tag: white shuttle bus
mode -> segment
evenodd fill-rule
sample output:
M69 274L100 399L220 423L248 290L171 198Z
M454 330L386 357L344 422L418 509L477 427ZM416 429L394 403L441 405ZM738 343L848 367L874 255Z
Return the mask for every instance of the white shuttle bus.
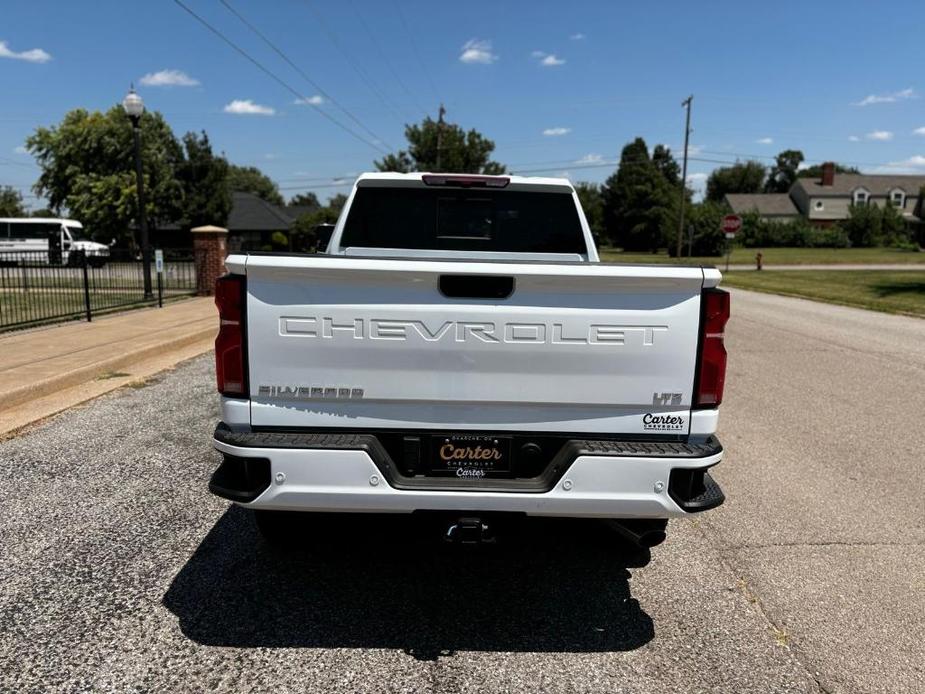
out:
M21 260L33 262L47 262L51 264L74 264L78 256L73 251L83 251L87 258L88 264L94 267L101 267L109 258L110 250L107 245L91 241L86 235L82 225L79 221L68 219L35 217L37 218L0 218L0 261L8 262L17 260L17 255L21 254Z

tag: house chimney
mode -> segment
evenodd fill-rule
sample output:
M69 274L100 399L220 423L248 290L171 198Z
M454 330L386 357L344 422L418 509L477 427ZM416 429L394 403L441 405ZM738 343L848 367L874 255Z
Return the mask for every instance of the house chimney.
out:
M835 164L832 162L826 162L822 164L822 175L821 186L831 186L834 184L835 168Z

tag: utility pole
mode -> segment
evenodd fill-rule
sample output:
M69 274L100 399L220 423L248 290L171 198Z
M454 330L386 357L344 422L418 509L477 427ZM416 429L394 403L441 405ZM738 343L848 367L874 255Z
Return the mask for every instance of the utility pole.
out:
M444 117L446 110L441 102L438 113L437 134L436 172L437 173L442 172L441 157Z
M677 235L677 258L681 259L685 212L686 192L686 184L688 155L689 135L691 131L690 125L691 107L693 96L692 94L680 104L686 108L686 121L684 139L684 149L682 171L682 178L681 182L679 223Z

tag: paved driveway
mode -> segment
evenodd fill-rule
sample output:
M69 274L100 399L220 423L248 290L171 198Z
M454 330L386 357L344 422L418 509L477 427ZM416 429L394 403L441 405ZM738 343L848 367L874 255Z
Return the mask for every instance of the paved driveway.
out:
M699 520L672 521L668 539L647 566L636 567L615 549L615 538L593 523L531 522L494 550L445 547L398 519L319 533L297 551L280 555L260 543L246 513L206 494L205 481L218 460L207 444L217 411L208 356L189 362L144 388L127 389L74 409L0 446L0 554L0 690L66 690L483 691L716 692L916 691L925 663L925 571L921 417L925 409L925 321L736 291L729 342L732 356L721 433L730 458L716 471L729 496L727 505Z

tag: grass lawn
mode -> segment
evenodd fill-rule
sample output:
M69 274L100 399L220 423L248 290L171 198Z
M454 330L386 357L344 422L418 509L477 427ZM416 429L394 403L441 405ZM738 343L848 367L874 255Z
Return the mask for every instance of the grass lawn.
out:
M856 271L827 271L808 270L802 271L758 272L737 272L724 275L723 285L771 293L787 295L892 313L902 313L925 317L925 272L860 270Z
M818 248L770 248L766 249L734 248L731 255L731 263L754 265L756 253L760 250L763 254L763 261L766 266L778 264L894 264L925 263L925 252L919 252L886 248L858 248L840 249ZM663 252L658 254L644 253L625 253L611 249L602 248L599 252L603 262L632 263L672 263L676 261ZM682 262L721 266L725 265L725 256L721 257L704 257L684 258Z

